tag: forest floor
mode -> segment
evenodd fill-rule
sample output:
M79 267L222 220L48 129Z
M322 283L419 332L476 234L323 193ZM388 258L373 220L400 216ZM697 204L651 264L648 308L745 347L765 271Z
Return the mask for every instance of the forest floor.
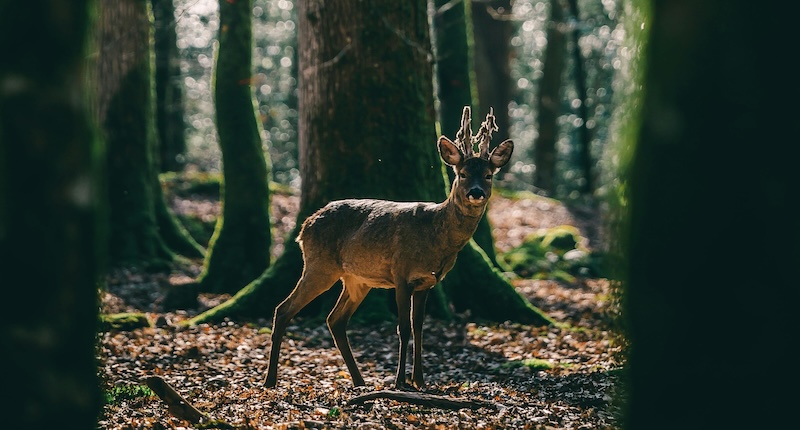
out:
M519 292L563 325L559 327L539 327L508 323L499 324L475 321L467 314L457 315L452 322L426 318L424 339L425 393L467 400L493 402L495 407L447 409L378 398L360 405L346 404L355 395L392 388L397 362L398 339L394 322L367 325L351 324L348 334L367 386L355 388L323 321L294 320L283 343L277 388L262 388L270 343L268 317L250 322L228 321L220 324L183 327L178 323L228 298L202 294L195 309L165 309L163 303L164 293L171 285L193 281L203 262L180 265L167 273L150 273L119 267L110 273L102 300L102 313L145 312L153 327L101 333L98 351L105 391L115 395L105 406L99 429L189 429L202 427L172 416L159 398L136 390L148 376L160 376L203 413L242 429L345 428L349 429L448 428L559 429L620 429L620 409L625 396L619 388L624 356L623 338L613 331L616 310L609 280L577 278L573 284L550 280L512 279ZM542 198L509 198L494 194L489 211L498 250L502 252L517 246L534 230L566 224L574 226L596 244L599 229L595 219L571 210L556 201ZM273 196L274 254L281 253L283 235L294 227L298 197L278 194ZM220 205L213 199L172 197L174 211L210 217L218 215Z

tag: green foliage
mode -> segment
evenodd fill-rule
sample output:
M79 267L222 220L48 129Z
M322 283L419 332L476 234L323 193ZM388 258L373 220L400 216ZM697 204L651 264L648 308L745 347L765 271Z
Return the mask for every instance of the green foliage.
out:
M553 228L540 230L528 236L521 245L505 253L499 255L498 261L508 271L512 271L523 278L554 279L569 283L574 282L574 276L600 275L603 271L601 258L582 245L583 240L577 228L569 225L562 225Z
M141 385L123 385L121 386L115 386L105 391L104 395L106 404L113 405L119 405L123 403L137 400L148 399L156 395L147 386Z
M332 407L328 412L327 417L330 418L338 418L341 414L341 410L337 407Z

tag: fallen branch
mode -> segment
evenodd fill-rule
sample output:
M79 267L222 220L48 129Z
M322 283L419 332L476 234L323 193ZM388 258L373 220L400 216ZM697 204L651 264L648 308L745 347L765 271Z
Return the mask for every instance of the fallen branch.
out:
M387 391L377 391L360 395L352 398L347 403L347 405L361 404L367 401L382 398L424 406L456 410L465 408L469 409L490 408L496 410L501 410L506 408L502 405L491 401L464 399L416 392L396 391Z
M237 428L225 421L212 419L208 415L201 412L185 399L171 386L162 378L158 376L152 376L145 379L147 385L168 407L168 411L175 417L189 422L196 425L197 429L208 429L212 428L229 429ZM246 428L250 428L249 423Z
M186 400L172 387L162 378L158 376L151 376L146 379L146 384L153 392L157 394L159 398L167 404L168 410L172 415L178 418L189 422L193 424L197 424L203 419L208 417L197 409L190 403Z

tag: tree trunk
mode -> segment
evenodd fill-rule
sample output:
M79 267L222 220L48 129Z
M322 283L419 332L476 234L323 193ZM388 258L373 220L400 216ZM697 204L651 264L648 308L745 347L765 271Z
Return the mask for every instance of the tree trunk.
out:
M638 133L629 183L628 278L625 291L630 342L628 402L625 422L627 429L788 428L796 423L796 397L788 393L800 384L800 372L777 369L782 363L796 363L797 304L800 300L796 270L800 257L800 225L794 205L799 187L793 132L780 125L797 111L796 74L791 56L777 55L793 38L792 15L776 13L777 2L754 7L750 1L654 1L651 21L641 20L628 28L650 29L644 81L631 84L645 87L643 101L623 108L642 106L642 122L632 126Z
M158 181L156 165L157 138L154 125L153 95L150 34L151 23L148 2L138 0L102 1L99 8L98 33L99 56L93 80L98 83L96 114L104 132L108 150L108 185L110 213L110 259L113 264L163 264L174 257L173 250L193 258L202 256L202 248L188 236L165 206L164 197Z
M268 184L268 171L261 133L255 114L255 102L251 87L252 27L252 1L248 0L220 1L220 21L219 44L214 77L214 94L216 110L216 121L223 161L222 213L210 242L204 271L199 280L202 290L223 293L234 293L263 273L270 264L271 231L269 212L270 198Z
M587 101L586 74L584 70L584 60L581 54L579 42L580 38L579 12L577 0L567 0L569 13L571 16L571 21L575 23L571 33L573 41L571 52L573 62L575 87L580 103L578 107L578 117L582 120L578 130L579 164L584 176L584 182L580 188L582 193L589 196L593 195L595 188L595 175L591 144L592 137L587 123L588 119L588 109L586 105Z
M386 1L357 6L346 2L302 2L298 4L299 77L300 113L301 206L298 225L311 213L332 200L354 197L368 197L404 201L443 201L446 195L443 167L436 148L430 44L426 3L421 0L410 2ZM292 240L274 267L219 308L200 315L193 322L218 320L224 316L269 317L274 307L293 289L302 269L299 247ZM489 276L493 269L484 258L479 262L466 258L458 262L452 272L469 269L472 278L449 288L467 297L483 292L482 299L515 296L520 306L495 312L486 302L465 301L464 307L493 320L519 320L540 323L549 323L502 278ZM434 288L434 312L446 312L444 288ZM462 254L481 253L471 241ZM379 289L368 296L380 302L384 297ZM362 304L361 309L377 306L374 302Z
M437 98L439 103L438 116L441 133L447 136L455 136L460 127L461 114L464 106L475 106L479 104L473 94L475 79L471 72L473 63L471 59L472 34L469 8L471 3L465 2L452 3L448 0L437 0L433 23L436 59ZM473 236L475 241L487 255L493 265L497 265L496 254L492 232L488 217L484 215ZM453 177L453 169L447 169L448 177L452 183Z
M511 99L511 92L512 88L510 66L511 55L510 46L513 29L509 20L504 18L511 16L511 0L473 1L471 11L474 39L474 65L479 104L478 114L475 118L484 118L492 107L499 130L493 135L492 145L496 145L509 138L510 122L508 109Z
M84 66L91 1L68 1L4 2L0 16L0 45L6 57L0 63L0 228L0 274L6 306L0 327L0 368L5 369L2 427L15 429L94 428L102 405L95 356L95 342L98 317L97 284L102 250L103 213L102 182L100 172L102 150L87 114Z
M535 166L534 185L549 195L554 195L555 189L556 142L558 135L558 128L557 121L560 114L561 100L561 87L564 64L564 56L566 43L564 34L560 27L563 25L563 13L559 0L550 0L550 16L547 34L547 44L544 56L543 74L540 83L537 110L538 135L533 150L533 158Z
M151 0L154 17L155 83L156 91L156 119L159 144L159 159L161 172L174 172L181 171L185 165L184 156L186 148L183 100L183 84L180 68L173 0Z

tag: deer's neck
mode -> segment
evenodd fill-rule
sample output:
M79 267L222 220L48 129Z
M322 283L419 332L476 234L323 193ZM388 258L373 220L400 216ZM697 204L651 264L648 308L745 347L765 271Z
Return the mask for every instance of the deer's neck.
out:
M481 206L472 206L459 202L452 192L449 197L441 205L441 224L448 243L461 249L470 239L475 231L485 209L485 205Z

